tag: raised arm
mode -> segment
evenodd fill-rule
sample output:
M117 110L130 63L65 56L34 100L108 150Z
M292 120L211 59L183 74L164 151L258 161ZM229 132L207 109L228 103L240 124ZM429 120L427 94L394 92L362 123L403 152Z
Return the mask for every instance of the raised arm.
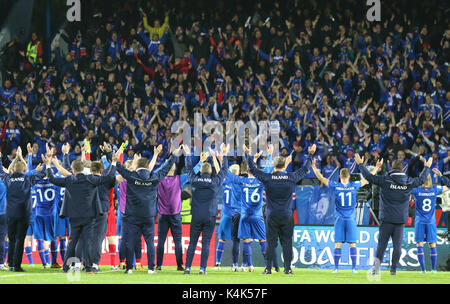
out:
M52 168L48 167L47 168L46 173L49 181L53 184L60 187L65 187L66 185L66 178L56 178L54 177Z
M360 157L360 155L359 154L355 154L355 162L356 162L358 166L360 171L365 179L371 183L381 186L384 181L384 177L380 176L376 176L370 173L366 167L364 165L364 157Z
M424 162L424 167L419 177L413 178L412 181L411 188L415 188L418 187L426 182L429 174L430 174L430 168L432 164L433 160L431 156L427 161Z
M154 152L151 161L150 161L148 169L151 171L153 171L153 169L156 164L159 153L161 152L163 148L162 145L158 145L157 147L154 147Z
M376 165L375 168L371 171L370 172L371 175L375 176L377 173L381 168L383 164L383 159L379 159L381 160L378 160ZM366 179L364 177L361 181L361 187L365 186L365 185L369 184L369 181Z
M448 177L444 176L443 175L438 169L433 169L432 171L442 179L442 182L445 186L450 187L450 179Z
M52 163L61 174L62 175L65 177L71 175L71 172L65 169L59 162L56 157L54 158L52 158Z
M153 173L154 178L155 178L159 181L160 181L165 177L166 177L168 173L173 165L175 161L176 156L172 154L166 162L162 165L160 169L154 172Z
M329 186L329 179L324 177L321 173L317 168L315 164L315 162L312 162L311 166L317 178L318 178L320 182L327 186Z
M307 159L302 167L296 171L293 172L296 183L299 181L307 174L312 163L312 158L316 150L316 146L314 143L312 146L308 147L308 155Z

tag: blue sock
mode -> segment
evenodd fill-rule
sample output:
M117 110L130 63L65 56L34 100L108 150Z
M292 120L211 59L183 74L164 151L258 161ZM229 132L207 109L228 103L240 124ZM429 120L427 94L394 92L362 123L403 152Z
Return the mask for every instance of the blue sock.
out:
M425 271L425 263L424 254L424 250L423 246L417 246L417 258L420 265L422 271Z
M55 241L51 241L50 245L51 253L51 259L53 264L56 264L57 262L57 242Z
M334 259L335 269L338 269L339 261L341 257L341 250L342 252L341 248L335 248L334 253Z
M62 260L64 261L65 256L66 252L66 240L64 239L60 239L59 244L59 249L60 255Z
M244 242L243 248L243 252L244 262L245 262L247 266L252 266L252 261L251 242Z
M350 247L350 256L352 263L352 269L356 269L357 255L357 248L355 247Z
M25 249L26 255L30 265L34 264L32 252L32 247L30 246L29 246L25 247Z
M47 249L44 251L45 255L45 259L47 264L51 264L50 257L50 251L51 250Z
M219 240L218 243L218 245L216 251L216 264L220 264L222 259L225 244L226 243Z
M437 259L437 255L438 256L436 247L431 247L433 248L430 248L431 267L432 270L436 270Z
M37 240L37 247L38 251L42 264L46 264L46 260L44 246L43 240Z

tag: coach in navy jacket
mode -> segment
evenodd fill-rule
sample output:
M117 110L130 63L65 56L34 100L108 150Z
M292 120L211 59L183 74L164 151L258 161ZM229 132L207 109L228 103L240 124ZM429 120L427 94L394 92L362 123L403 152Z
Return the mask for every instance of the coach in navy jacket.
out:
M82 254L85 259L84 261L86 272L92 273L92 265L93 247L92 249L93 229L96 216L105 212L100 202L97 189L98 186L109 183L114 176L115 172L115 166L117 159L113 159L108 175L104 176L88 175L83 174L84 167L81 160L75 160L72 164L72 170L73 174L63 178L55 178L51 168L47 169L47 175L50 182L61 187L65 187L64 201L61 207L60 217L69 217L70 229L69 243L65 257L63 271L67 272L69 268L68 262L70 258L75 256L75 249L78 242L82 244ZM46 159L46 163L51 160Z
M136 171L130 171L126 169L119 163L117 169L118 173L127 181L127 189L125 213L123 217L123 238L127 240L126 245L126 273L130 273L133 266L133 258L136 242L140 241L142 234L147 245L148 269L148 273L154 273L155 256L154 241L154 227L157 208L157 191L159 182L168 174L176 158L176 155L171 155L167 161L158 169L154 171L148 170L149 164L146 158L137 158ZM178 154L179 148L172 153Z
M374 267L370 270L373 275L378 275L380 267L389 240L392 236L393 246L393 251L391 265L391 274L395 275L398 262L400 258L403 235L404 225L408 220L409 200L412 190L425 183L430 172L430 167L432 163L432 157L426 162L423 170L418 178L410 178L403 170L402 162L397 160L393 162L391 171L385 176L376 176L371 174L363 164L364 160L356 153L355 159L364 178L370 182L380 187L380 223L378 242ZM382 159L378 164L382 165Z
M250 173L258 179L264 186L267 202L266 230L267 242L267 259L266 268L263 274L271 274L271 270L272 262L275 256L275 250L279 237L282 248L284 263L284 274L292 274L291 266L292 254L292 239L294 223L292 213L292 195L295 191L296 184L307 174L312 162L312 158L316 150L316 146L313 145L308 148L308 155L307 159L302 167L296 171L285 173L285 169L288 165L287 161L291 161L279 156L275 160L273 173L266 173L257 169L253 161L253 157L249 157L250 151L244 145L244 150L247 155L247 159Z
M186 171L188 176L189 181L193 189L191 203L191 212L192 216L191 223L189 244L186 257L186 268L185 273L189 274L196 247L200 234L202 234L202 247L200 267L200 274L205 274L209 252L209 244L214 230L217 212L217 193L222 190L222 185L227 173L228 163L226 155L229 149L223 144L221 148L224 156L220 170L217 174L212 175L211 165L207 162L203 163L200 169L200 174L196 174L193 168L189 147L183 145L185 156Z
M8 261L10 270L20 272L24 271L21 267L26 232L30 222L30 218L32 210L31 197L31 187L36 184L45 177L45 173L39 171L37 174L27 175L24 174L27 167L25 163L21 157L16 157L10 167L13 171L10 175L4 172L2 164L0 159L0 180L6 185L6 211L8 231L9 245ZM0 240L2 242L5 240Z

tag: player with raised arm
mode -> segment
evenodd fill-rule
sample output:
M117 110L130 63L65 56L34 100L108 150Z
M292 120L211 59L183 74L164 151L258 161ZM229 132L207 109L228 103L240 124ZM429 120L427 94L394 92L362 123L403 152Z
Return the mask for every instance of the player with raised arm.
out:
M416 217L415 218L415 241L417 244L417 256L421 269L421 273L425 273L424 242L428 243L430 249L431 269L432 272L436 274L437 254L436 244L437 240L437 229L435 215L436 200L438 195L449 190L449 188L445 186L439 186L437 185L433 186L431 175L428 175L426 183L412 191L411 195L415 202Z
M55 255L57 253L55 246L56 238L54 228L54 215L56 194L59 189L56 189L56 186L50 183L46 177L45 177L35 185L32 187L33 195L33 204L35 204L36 213L33 225L33 229L34 237L37 241L37 247L42 263L44 269L50 267L50 263L55 268L62 268L57 263ZM31 145L27 144L28 154L28 159L27 164L29 172L32 170L32 154ZM49 249L51 244L52 252L52 261L50 261L50 254ZM47 154L50 155L52 153L47 145Z
M340 182L333 181L323 176L316 166L315 162L312 162L312 168L319 181L326 186L333 189L335 196L335 225L334 223L335 237L334 262L335 267L332 273L338 273L339 259L340 261L342 250L342 243L345 242L349 243L350 249L350 256L352 264L352 273L358 273L356 268L357 254L356 242L358 238L357 227L355 215L355 210L357 201L356 196L357 190L369 183L365 178L360 181L350 182L350 174L349 169L345 168L341 169L339 174ZM380 169L383 163L382 159L377 162L376 166L371 173L374 174Z
M222 259L226 240L231 240L232 238L233 216L235 212L233 205L235 205L234 200L236 200L237 192L233 187L233 185L229 179L226 177L222 184L222 203L221 216L219 225L218 238L218 242L216 250L216 259L215 268L219 270L221 263ZM239 175L239 165L234 164L229 167L229 171L236 175ZM200 161L206 161L205 158L207 158L207 154L202 154L200 157ZM233 267L237 261L233 260Z
M265 224L262 212L264 187L262 183L253 176L249 171L247 162L244 160L241 164L241 168L242 176L238 176L228 172L227 177L233 185L237 185L240 189L241 195L241 215L238 233L238 237L244 241L243 256L243 271L247 270L246 265L250 273L254 271L252 260L252 247L251 249L252 240L258 240L261 246L261 249L264 259L266 258L266 233ZM271 144L268 149L268 160L271 162L273 150L273 146ZM256 162L261 155L263 151L261 151L255 155L252 161ZM268 173L271 172L273 168L272 166L266 166L264 172Z

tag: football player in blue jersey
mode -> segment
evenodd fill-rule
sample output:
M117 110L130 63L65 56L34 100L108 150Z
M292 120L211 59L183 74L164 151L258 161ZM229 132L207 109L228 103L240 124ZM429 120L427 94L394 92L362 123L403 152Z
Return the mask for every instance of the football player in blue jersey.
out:
M437 229L435 215L436 199L438 195L449 190L449 187L443 186L433 185L431 175L428 175L427 182L421 186L412 191L411 196L414 197L416 214L415 219L415 241L417 244L417 256L421 269L421 273L425 273L424 242L428 242L430 250L431 268L432 273L436 273L437 255L436 245L437 239Z
M352 272L357 273L356 267L357 257L357 253L356 242L358 238L357 233L357 227L355 215L355 210L357 201L356 196L357 190L367 184L368 184L368 181L364 179L354 182L350 182L350 172L348 168L341 169L339 174L340 182L332 181L324 177L317 168L314 161L311 166L315 174L321 183L328 187L334 189L335 197L335 238L334 261L335 267L332 273L337 273L342 250L341 248L343 242L348 242L350 246L350 256L352 263ZM377 162L376 167L372 170L372 174L375 174L381 167L383 163L382 160Z
M61 268L57 263L57 253L56 238L54 228L54 222L55 202L56 198L59 194L60 189L56 189L56 186L48 182L48 178L44 178L32 187L32 198L35 211L35 216L33 226L34 237L37 241L37 248L44 268L48 268L51 263L53 268ZM28 154L27 165L30 172L33 168L32 161L32 150L31 143L27 145ZM47 154L51 155L51 154L56 152L56 150L50 150L47 143ZM51 248L52 254L52 261L50 262L49 246Z
M262 212L264 185L249 172L247 162L241 162L241 170L242 176L237 176L230 172L227 177L233 185L237 185L239 188L241 193L240 197L241 203L241 214L238 232L238 238L244 240L243 255L243 262L242 271L246 271L248 265L248 271L253 273L254 269L252 262L252 250L251 246L252 240L258 240L260 243L262 253L265 259L266 253L266 233L265 224ZM268 162L272 164L273 145L270 145L268 151ZM269 173L274 169L271 165L264 168L264 172ZM254 155L254 163L256 163L262 152L262 151Z
M226 240L231 240L232 235L232 228L233 224L232 219L235 212L233 206L232 201L236 199L236 191L233 191L233 185L229 178L225 178L224 182L222 184L222 204L221 215L218 234L218 242L216 250L216 258L215 269L219 269L223 255ZM239 175L239 165L234 164L229 167L229 171L236 175Z

